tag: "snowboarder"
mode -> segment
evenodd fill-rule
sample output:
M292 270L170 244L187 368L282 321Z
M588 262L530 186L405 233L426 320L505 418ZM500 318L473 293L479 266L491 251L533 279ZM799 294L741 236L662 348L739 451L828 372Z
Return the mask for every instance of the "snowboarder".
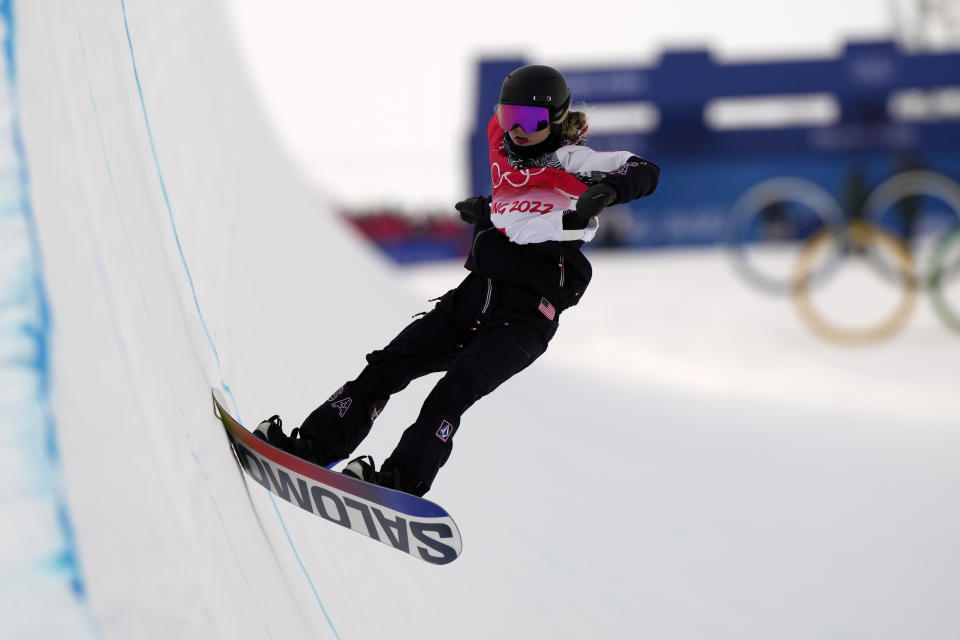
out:
M434 308L409 324L386 346L367 355L367 366L308 416L301 426L286 436L276 415L257 426L257 436L284 450L325 467L348 457L366 437L391 395L405 388L413 379L435 372L446 372L426 398L419 415L378 471L370 455L351 459L343 473L421 497L429 490L439 469L448 460L464 411L542 355L557 330L562 312L580 301L592 275L591 266L580 248L596 234L598 214L606 207L651 194L658 183L659 167L628 151L598 152L585 146L586 114L570 111L570 93L562 73L545 65L526 65L511 72L503 82L499 102L488 126L493 196L474 196L455 204L462 219L474 226L472 248L464 266L470 272L458 286L439 298Z

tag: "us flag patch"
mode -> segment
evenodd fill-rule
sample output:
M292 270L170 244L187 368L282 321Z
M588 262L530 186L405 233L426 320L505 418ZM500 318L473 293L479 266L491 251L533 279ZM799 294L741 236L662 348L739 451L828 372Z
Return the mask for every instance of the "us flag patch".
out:
M541 299L538 309L545 317L552 321L555 319L556 313L556 309L545 297Z

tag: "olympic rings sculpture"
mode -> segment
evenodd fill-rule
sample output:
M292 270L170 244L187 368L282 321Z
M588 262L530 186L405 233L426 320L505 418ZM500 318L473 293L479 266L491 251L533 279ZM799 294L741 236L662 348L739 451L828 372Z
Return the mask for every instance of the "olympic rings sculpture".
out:
M956 228L940 237L931 256L928 280L928 287L934 309L947 327L960 334L960 304L951 304L946 295L946 281L960 279L960 228Z
M914 259L907 246L891 233L863 221L854 221L841 233L827 229L820 232L805 245L794 265L792 301L801 319L816 335L832 342L852 345L875 343L892 337L904 327L915 306L918 289L916 282ZM899 301L890 314L876 323L865 327L848 328L832 323L813 304L810 294L811 277L816 259L825 252L833 255L837 254L837 247L845 245L869 249L879 248L884 254L893 256L904 283Z
M948 328L960 334L960 311L952 305L946 293L947 284L960 281L960 184L943 174L925 170L913 170L896 174L885 180L867 195L860 210L847 215L835 197L812 181L793 177L779 177L763 181L744 192L731 207L725 231L725 241L735 271L759 290L772 295L790 295L801 320L815 334L834 343L852 345L871 344L890 338L903 328L912 313L920 288L928 288L934 310ZM900 288L898 303L889 314L866 327L846 328L831 322L812 304L811 291L830 277L841 263L851 257L864 258L874 271ZM915 205L922 198L933 198L946 205L952 215L946 231L938 237L928 263L919 266L909 244L915 231L905 216L899 216L900 225L890 225L886 215L897 206ZM750 257L751 249L771 244L769 235L790 245L796 254L787 273L775 275L761 267ZM786 215L787 209L801 212L800 223Z

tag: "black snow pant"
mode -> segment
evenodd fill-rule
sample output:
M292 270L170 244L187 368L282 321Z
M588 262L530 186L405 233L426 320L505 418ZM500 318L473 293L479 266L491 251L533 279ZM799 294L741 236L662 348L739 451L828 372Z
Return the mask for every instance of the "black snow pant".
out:
M399 442L380 470L382 480L396 489L419 496L426 494L439 470L449 457L462 414L473 404L540 357L558 328L559 315L552 303L531 290L472 273L457 287L440 298L435 308L405 327L386 347L367 355L367 365L355 380L345 383L332 397L310 414L300 429L301 437L312 439L313 450L330 463L348 457L367 435L391 395L405 388L413 379L435 372L446 372L428 395L415 422L405 430Z

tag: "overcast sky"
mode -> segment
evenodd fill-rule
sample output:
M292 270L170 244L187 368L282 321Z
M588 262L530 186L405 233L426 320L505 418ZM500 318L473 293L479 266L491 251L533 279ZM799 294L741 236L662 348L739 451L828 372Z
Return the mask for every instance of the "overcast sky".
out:
M533 62L562 66L601 62L610 65L652 64L666 47L704 45L722 59L827 55L839 52L845 40L886 37L893 31L892 0L807 0L798 3L773 0L658 0L491 2L467 5L450 0L409 0L405 2L364 2L308 0L224 0L235 19L239 40L279 137L322 191L336 202L351 206L391 202L405 209L449 207L467 194L465 139L472 124L475 61L482 56L522 56Z

